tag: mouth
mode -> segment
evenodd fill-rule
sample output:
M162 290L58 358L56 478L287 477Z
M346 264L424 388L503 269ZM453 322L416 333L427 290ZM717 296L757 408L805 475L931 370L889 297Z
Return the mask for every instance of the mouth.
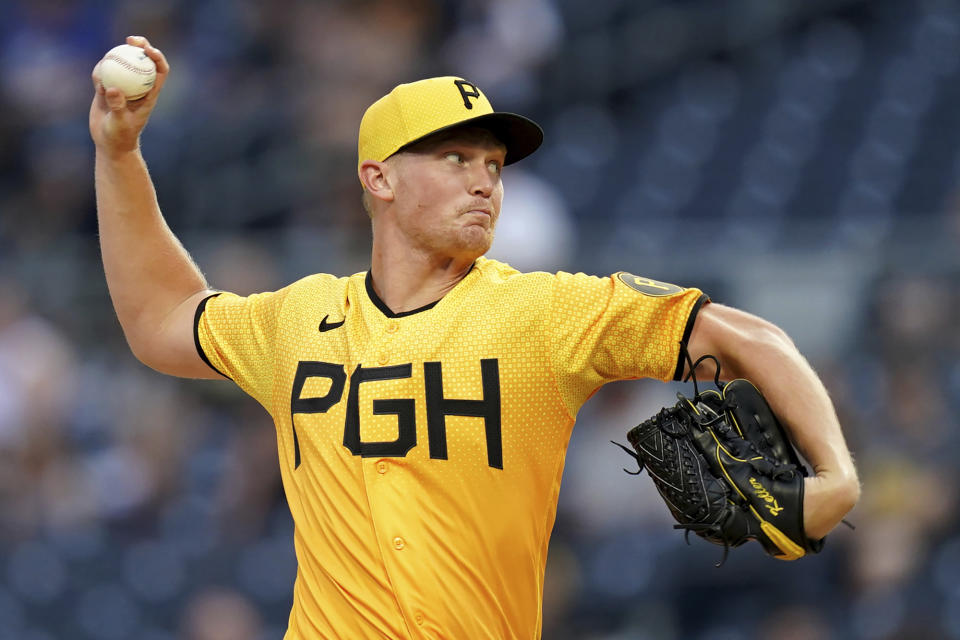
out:
M492 208L485 206L477 206L463 211L461 215L482 215L487 217L491 219L493 215Z

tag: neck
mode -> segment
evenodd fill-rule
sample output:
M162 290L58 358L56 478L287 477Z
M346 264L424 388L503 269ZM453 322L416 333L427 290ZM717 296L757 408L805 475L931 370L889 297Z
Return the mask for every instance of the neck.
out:
M447 256L428 255L415 252L392 252L378 246L375 241L371 261L371 275L374 289L382 301L395 313L401 313L419 308L441 299L467 275L475 261L475 257L458 258Z

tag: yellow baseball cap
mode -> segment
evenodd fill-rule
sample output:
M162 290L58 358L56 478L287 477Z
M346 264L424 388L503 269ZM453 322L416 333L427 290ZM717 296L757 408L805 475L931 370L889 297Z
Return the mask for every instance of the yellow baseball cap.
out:
M358 170L364 160L382 161L403 148L432 134L454 127L468 124L490 130L508 148L504 164L511 164L533 153L542 143L543 131L534 121L516 114L494 111L488 99L475 85L461 78L447 76L431 78L399 85L368 108L360 124L358 148Z

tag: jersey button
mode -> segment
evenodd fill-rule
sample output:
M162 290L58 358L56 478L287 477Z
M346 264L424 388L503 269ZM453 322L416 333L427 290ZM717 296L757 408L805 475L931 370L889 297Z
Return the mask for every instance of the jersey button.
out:
M376 466L377 471L381 474L385 474L387 471L387 464L383 461L379 461Z
M415 615L415 620L418 625L422 625L424 621L424 617L422 613L418 612Z
M393 544L396 550L401 550L405 547L405 542L403 538L398 536L393 539Z
M396 320L392 320L387 323L386 327L386 331L391 334L396 333L399 329L399 324Z
M389 356L390 355L385 352L381 352L378 357L378 363L381 365L385 365L389 360Z

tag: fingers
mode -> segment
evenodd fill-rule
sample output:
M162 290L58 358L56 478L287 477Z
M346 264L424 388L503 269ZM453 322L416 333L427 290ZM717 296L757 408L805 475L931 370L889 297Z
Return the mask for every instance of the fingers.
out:
M169 70L169 65L163 53L157 48L150 44L146 37L140 36L127 36L126 43L143 48L145 52L156 64L158 74L166 74Z
M101 78L101 70L102 60L97 63L91 73L91 77L97 97L103 100L108 108L112 111L119 111L124 109L129 105L139 110L146 106L144 113L149 113L157 99L158 93L165 81L169 69L169 65L163 53L157 48L152 46L144 36L129 36L125 39L127 44L143 48L146 55L153 60L157 68L157 74L154 85L142 100L131 103L118 88L112 87L108 88L103 86Z
M127 100L122 91L114 87L106 89L103 93L108 107L113 111L119 111L125 108L127 104Z
M128 36L125 43L143 48L146 55L154 61L157 71L157 76L154 85L148 93L146 97L148 99L155 97L165 81L170 69L169 64L164 55L159 49L150 44L147 38L143 36Z
M126 36L126 43L135 46L146 48L151 46L147 38L143 36L136 35L134 36Z

